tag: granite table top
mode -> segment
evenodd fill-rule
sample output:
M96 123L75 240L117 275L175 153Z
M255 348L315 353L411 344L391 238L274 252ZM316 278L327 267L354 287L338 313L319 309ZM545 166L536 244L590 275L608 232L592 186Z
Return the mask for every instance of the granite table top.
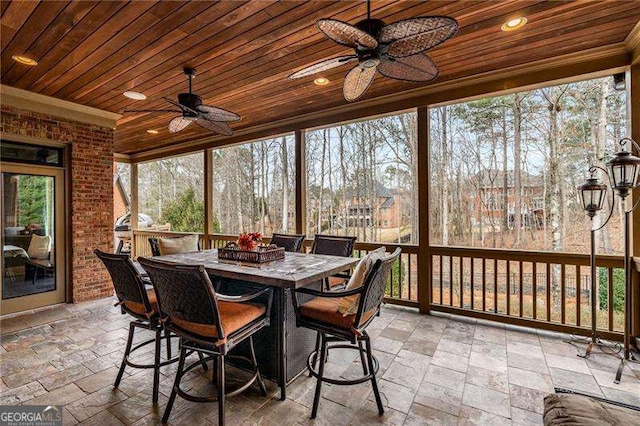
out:
M340 272L346 271L359 262L359 258L286 252L284 259L259 264L218 259L217 249L154 257L154 260L192 265L196 264L204 266L210 275L239 280L277 287L298 288L305 286Z

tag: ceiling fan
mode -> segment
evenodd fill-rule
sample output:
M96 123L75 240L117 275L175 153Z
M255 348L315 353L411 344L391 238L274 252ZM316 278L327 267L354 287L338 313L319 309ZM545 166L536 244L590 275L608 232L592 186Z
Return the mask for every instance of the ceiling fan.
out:
M378 19L371 19L370 1L367 0L367 18L353 25L334 19L321 19L316 22L317 27L328 37L336 43L354 49L354 54L330 58L306 67L290 75L289 79L297 79L349 63L357 61L357 65L348 72L344 80L343 93L346 101L354 101L361 97L371 84L375 76L376 71L385 76L393 79L416 82L427 82L437 78L439 71L437 66L425 52L454 36L458 29L458 24L455 19L445 16L428 16L401 20L388 25Z
M242 118L234 113L218 107L203 104L201 97L196 94L192 93L192 81L197 71L193 68L185 67L183 70L189 81L189 93L182 93L178 94L178 103L166 97L162 98L179 109L144 109L126 110L123 112L148 112L157 113L175 112L181 114L170 121L168 127L169 133L176 133L181 131L194 122L198 125L213 132L228 136L232 136L233 132L226 122L233 122L238 121Z

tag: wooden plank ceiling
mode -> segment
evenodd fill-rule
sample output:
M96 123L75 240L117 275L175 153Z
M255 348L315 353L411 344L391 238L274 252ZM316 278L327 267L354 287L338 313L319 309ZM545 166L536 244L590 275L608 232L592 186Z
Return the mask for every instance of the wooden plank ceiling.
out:
M113 2L83 1L1 2L1 83L120 114L126 108L165 108L169 106L161 97L176 98L177 94L187 90L187 82L182 72L184 66L196 67L198 73L193 86L205 103L222 107L240 114L243 121L231 124L235 131L345 104L342 94L342 80L349 67L336 68L323 75L332 81L324 87L312 85L313 77L292 81L286 79L290 73L319 60L350 51L326 39L313 24L317 19L329 17L355 23L365 16L363 1L261 1L156 2L150 1ZM461 29L455 37L429 53L441 70L438 81L445 81L564 54L622 42L640 18L640 2L632 1L400 1L374 0L371 15L388 23L410 17L434 15L448 15L458 20ZM175 135L168 134L167 123L175 114L127 114L119 122L116 132L115 152L131 154L210 136L206 130L193 126ZM419 87L417 83L400 82L378 75L363 100ZM500 30L501 24L516 16L527 16L528 24L520 30L507 33ZM36 67L28 67L11 61L12 55L25 55L39 61ZM146 93L148 100L134 101L122 96L126 89ZM157 135L147 134L146 129L159 130Z

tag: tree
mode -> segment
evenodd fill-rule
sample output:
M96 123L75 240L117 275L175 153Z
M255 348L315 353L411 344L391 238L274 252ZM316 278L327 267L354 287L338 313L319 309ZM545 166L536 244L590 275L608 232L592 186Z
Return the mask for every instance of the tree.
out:
M172 224L172 230L182 232L191 232L204 228L204 203L197 199L195 191L193 187L189 187L186 191L180 194L176 200L167 204L164 209L162 220Z

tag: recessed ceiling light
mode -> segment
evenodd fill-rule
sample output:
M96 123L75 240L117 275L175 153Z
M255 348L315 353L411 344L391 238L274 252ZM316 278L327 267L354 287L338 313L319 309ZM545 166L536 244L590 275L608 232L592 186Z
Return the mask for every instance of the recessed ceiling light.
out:
M30 66L34 66L38 64L35 60L25 56L19 55L13 55L12 58L15 61L21 64L27 65Z
M157 130L150 129L146 131L148 132L146 133L152 134L154 135L159 133L159 131Z
M508 21L501 26L501 30L507 32L516 30L524 26L527 22L527 18L523 17L518 17Z
M315 85L323 86L329 84L330 80L324 77L320 77L313 80Z
M142 93L133 91L127 91L123 93L125 97L136 100L144 100L148 97Z

